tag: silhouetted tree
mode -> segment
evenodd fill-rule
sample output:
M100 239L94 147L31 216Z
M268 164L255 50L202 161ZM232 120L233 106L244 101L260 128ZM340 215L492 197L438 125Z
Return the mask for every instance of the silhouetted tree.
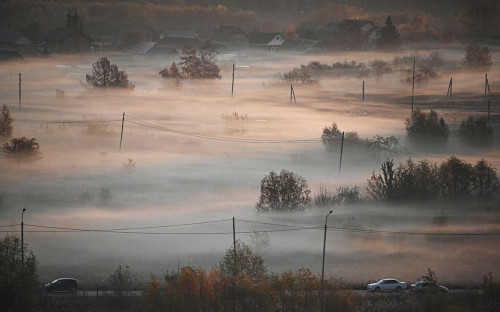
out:
M490 142L493 138L493 129L488 123L486 117L479 117L475 118L470 114L467 119L462 121L459 128L459 133L461 137L471 143L485 143Z
M12 133L13 128L12 127L13 118L11 117L10 112L7 106L4 104L0 112L0 136L6 137L10 137Z
M109 287L118 297L122 297L127 296L127 292L132 290L136 285L137 281L135 276L130 270L129 266L123 265L118 265L118 266L113 273L109 274L107 281Z
M380 37L377 41L377 47L380 49L398 49L401 45L401 39L395 25L393 23L390 15L385 19L385 24L380 30Z
M468 67L474 69L483 71L487 71L491 68L492 64L492 56L491 52L488 47L480 47L476 44L472 44L467 47L466 56L465 54L464 64Z
M261 180L260 195L259 200L256 206L257 210L261 212L291 212L304 209L306 205L308 205L310 201L308 185L306 180L300 176L290 171L283 170L277 175L273 170L265 177Z
M439 174L442 194L444 197L455 198L465 197L471 194L473 189L473 178L474 174L472 165L453 156L439 166Z
M10 157L20 160L34 159L39 155L39 151L40 147L35 138L28 139L24 137L19 137L17 138L11 138L9 142L3 144L3 149L7 154Z
M494 33L497 28L495 17L498 11L498 2L494 0L466 0L463 6L461 17L462 24L465 32L470 34L487 33Z
M0 239L0 292L1 296L0 305L0 311L31 311L36 301L38 283L37 270L37 261L32 251L27 249L27 245L21 246L21 239L17 236L13 236L7 235ZM22 262L22 249L24 249L24 266Z
M198 52L194 49L190 48L184 48L182 52L181 61L180 63L183 75L184 78L193 79L220 79L220 68L216 65L215 60L216 55L210 50Z
M412 112L410 117L406 119L405 126L409 139L427 139L432 138L444 140L447 140L449 133L449 129L442 117L438 118L438 116L436 112L432 110L427 114L419 109L417 108Z
M122 88L133 89L134 85L130 83L128 79L128 75L123 71L119 71L117 64L111 64L108 58L102 56L97 62L92 65L93 69L92 73L86 75L86 80L89 85L96 88Z
M225 254L219 265L220 273L221 275L230 277L242 274L247 275L252 281L259 281L265 278L267 270L262 257L254 253L249 246L240 240L236 240L236 254L233 247L227 249Z
M487 199L498 196L500 193L500 182L498 177L496 173L496 169L489 163L488 163L483 159L477 162L473 169L474 173L473 177L472 184L473 193L478 197L482 199Z

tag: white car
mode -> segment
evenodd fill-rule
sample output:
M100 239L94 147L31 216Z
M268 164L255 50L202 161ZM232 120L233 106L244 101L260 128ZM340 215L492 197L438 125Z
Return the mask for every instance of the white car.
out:
M394 291L398 292L407 288L407 284L396 279L382 279L376 283L372 283L367 285L367 290L376 292L383 291Z

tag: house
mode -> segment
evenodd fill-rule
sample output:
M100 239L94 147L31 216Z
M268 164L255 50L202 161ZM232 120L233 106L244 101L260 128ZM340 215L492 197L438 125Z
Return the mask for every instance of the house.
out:
M210 40L212 44L221 49L234 50L247 50L249 47L249 42L245 32L238 27L234 26L220 25L214 32Z
M325 50L325 48L322 42L318 40L307 39L297 38L286 38L285 41L281 47L282 50L293 52L310 53L319 52Z
M81 21L76 12L72 15L70 11L67 16L67 21L65 27L61 27L54 30L47 35L45 39L45 53L84 53L91 52L91 39L87 34L83 32Z
M157 43L156 42L152 42L149 41L145 42L140 42L134 45L128 52L134 54L143 55L148 53Z
M201 44L197 38L171 37L165 37L156 43L148 52L148 54L165 55L178 53L175 51L182 51L183 48L191 48L199 50L201 46Z
M345 37L342 32L340 28L339 24L332 22L319 28L315 33L317 40L321 40L326 48L329 50L345 50L346 42Z
M316 31L325 26L321 23L315 22L301 22L296 31L297 35L298 34L299 38L317 40L316 33Z
M123 24L118 27L118 29L111 35L116 46L124 47L130 47L130 41L134 44L138 42L157 42L160 40L160 36L156 30L151 26L147 25L135 24Z
M379 36L379 32L376 26L370 21L364 20L350 19L346 19L339 22L339 27L345 41L345 46L347 50L365 50L373 48Z
M44 50L39 46L35 45L29 38L25 37L22 33L18 32L0 32L0 49L7 50L17 51L21 55L34 55L39 54Z
M167 30L160 32L160 37L161 39L169 37L171 38L175 38L194 39L198 39L198 34L196 31L188 30Z
M251 32L247 36L249 43L249 47L256 49L262 49L273 52L277 51L283 44L285 40L282 34L278 33Z
M22 56L16 51L10 50L4 50L0 49L0 62L5 61L19 61L24 60Z

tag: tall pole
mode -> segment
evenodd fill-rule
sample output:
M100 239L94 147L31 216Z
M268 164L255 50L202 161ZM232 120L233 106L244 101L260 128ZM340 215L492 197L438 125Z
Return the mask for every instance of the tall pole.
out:
M292 96L293 90L293 86L291 83L290 94L290 103L292 103Z
M365 82L363 79L362 90L362 101L364 101L365 97Z
M415 58L413 63L412 78L412 89L411 106L411 112L413 112L414 104L414 97L415 81Z
M452 98L453 88L453 78L450 78L450 98Z
M233 263L234 267L233 272L233 311L235 312L236 310L236 285L237 267L236 254L237 256L236 249L236 243L235 224L235 219L233 216L233 253L234 251L233 258Z
M234 86L235 70L235 64L233 64L232 71L232 89L231 95L233 98L234 90Z
M122 143L123 133L124 127L124 123L125 113L124 111L122 118L122 122L121 133L120 142L119 151L121 151Z
M21 231L21 251L22 265L21 267L23 271L24 269L24 213L26 210L27 209L23 208L22 213Z
M19 73L19 112L21 112L21 81L22 81L21 77L21 73Z
M322 263L321 282L321 292L320 294L321 298L320 303L321 307L321 311L324 311L324 270L325 260L326 240L327 226L327 222L329 215L333 213L333 210L326 215L324 227L324 237L323 252Z
M343 152L344 136L344 132L342 132L341 149L340 154L339 171L339 176L341 172L342 160Z
M485 94L485 103L487 103L487 95L488 79L488 74L486 74L485 77L484 96Z

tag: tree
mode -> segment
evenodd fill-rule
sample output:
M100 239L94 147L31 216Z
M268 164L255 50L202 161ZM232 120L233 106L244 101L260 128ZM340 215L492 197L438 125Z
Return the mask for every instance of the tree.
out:
M300 176L290 171L282 170L278 175L273 170L261 180L260 195L256 208L259 212L291 212L304 209L306 205L308 205L310 201L308 185L306 180Z
M393 160L388 159L383 163L381 168L382 174L375 175L375 172L372 173L372 177L367 181L368 185L367 190L368 194L372 196L375 200L388 200L392 199L395 181L394 164Z
M405 126L407 134L410 139L423 139L427 140L430 139L447 140L449 133L449 129L445 122L443 118L438 116L436 112L432 110L427 114L423 112L418 108L412 112L410 117L406 119Z
M128 79L128 75L123 71L119 71L117 64L111 64L108 58L102 56L97 62L92 65L93 69L92 73L86 75L87 84L95 88L118 88L133 89L134 85L130 83Z
M129 266L119 265L114 272L108 276L107 283L113 292L120 298L125 296L128 291L132 290L136 283L136 278L134 274L130 270Z
M461 137L470 143L485 143L490 142L493 138L493 128L489 125L486 117L481 117L475 118L470 114L467 119L462 121L459 128L459 133Z
M24 137L16 138L11 138L9 142L3 144L3 149L7 154L8 156L18 160L30 160L35 159L39 156L40 152L39 151L40 147L35 138L28 139Z
M393 23L390 15L388 15L385 21L385 25L381 28L380 33L380 37L377 42L377 47L381 49L398 49L401 45L401 39L396 27Z
M467 47L465 58L464 61L465 66L477 70L483 71L487 71L491 69L492 65L492 56L491 52L488 47L481 47L476 44L472 44Z
M225 255L219 264L220 274L227 277L237 276L242 274L247 276L254 281L260 281L264 279L266 275L267 269L261 256L254 253L249 246L240 240L236 240L236 253L233 247L227 249Z
M339 129L336 123L333 123L331 127L325 127L323 130L322 136L321 137L323 144L327 146L327 148L332 145L336 142L342 138L342 133Z
M496 24L495 17L498 10L498 6L497 1L493 0L466 0L463 6L461 17L462 24L466 33L472 34L485 33L494 33L496 29Z
M488 163L483 159L478 161L473 168L474 173L473 178L472 185L473 193L478 197L482 199L488 199L500 195L500 182L498 177L496 173L496 169L489 163Z
M21 246L21 239L17 236L5 235L0 241L0 292L2 300L0 300L0 311L27 311L32 309L36 299L38 283L37 270L37 261L32 251L27 250L27 245ZM24 249L24 266L22 260L22 253Z
M216 55L213 51L208 49L203 51L198 52L194 49L190 48L184 48L182 52L181 61L180 63L184 78L191 79L220 79L220 68L215 64L216 59Z
M453 156L439 166L439 176L442 195L446 197L457 198L463 197L472 194L472 186L474 173L472 165Z
M0 112L0 136L6 137L10 137L12 133L12 125L13 119L10 114L8 107L4 104Z
M427 273L421 277L421 278L423 282L437 284L438 281L437 280L436 276L435 271L431 270L431 268L427 268Z

